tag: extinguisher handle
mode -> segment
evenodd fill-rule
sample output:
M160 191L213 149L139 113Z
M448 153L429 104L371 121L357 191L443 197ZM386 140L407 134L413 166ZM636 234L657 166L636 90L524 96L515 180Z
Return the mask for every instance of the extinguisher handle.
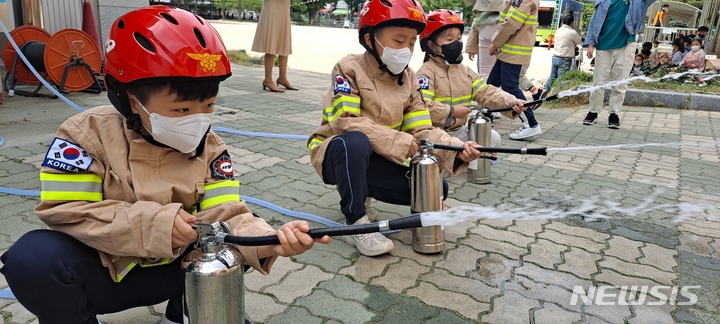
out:
M528 102L522 105L525 107L532 107L533 111L534 110L542 103L558 99L558 95L556 94L551 96L550 96L540 99ZM513 111L513 107L505 107L507 108L491 109L485 109L481 110L482 113L487 116L492 114L495 113L500 112Z
M492 147L476 147L477 150L481 152L490 152L514 154L540 155L547 155L547 148L514 148ZM456 146L440 144L433 144L434 149L441 149L461 152L465 149L461 146Z

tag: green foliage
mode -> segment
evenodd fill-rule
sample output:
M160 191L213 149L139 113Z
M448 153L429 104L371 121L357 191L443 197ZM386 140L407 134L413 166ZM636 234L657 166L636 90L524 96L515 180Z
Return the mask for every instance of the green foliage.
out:
M575 81L583 83L591 83L593 80L593 74L582 71L574 70L576 71L571 71L563 73L559 80L560 81Z
M437 9L441 9L460 10L463 14L464 21L467 23L471 22L473 18L472 8L473 6L466 3L462 0L419 0L422 5L424 10L429 13Z
M594 12L594 2L585 2L583 5L582 27L582 28L581 32L580 30L581 35L584 35L589 25L590 20Z
M259 12L261 9L263 4L263 0L239 0L237 5L239 10L241 11L246 10L250 10Z

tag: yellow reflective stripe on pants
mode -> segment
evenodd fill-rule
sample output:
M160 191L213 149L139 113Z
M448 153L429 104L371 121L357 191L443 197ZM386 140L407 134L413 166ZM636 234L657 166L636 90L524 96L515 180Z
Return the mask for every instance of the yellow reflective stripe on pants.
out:
M322 144L323 140L317 139L318 138L313 138L307 146L308 152L312 151L314 148Z
M486 87L488 87L487 86L486 82L482 79L478 79L474 81L472 85L472 96L470 97L475 97L478 91Z
M170 258L163 258L156 262L144 261L139 265L142 267L149 267L162 265L169 264L170 262ZM116 281L119 282L138 264L134 262L132 262L125 267L125 269L116 275Z
M422 90L422 94L424 99L427 100L434 100L435 96L435 92L427 90Z
M218 204L231 201L240 201L240 195L239 191L240 183L236 180L227 180L212 184L209 184L204 187L205 191L203 198L200 202L200 211L205 210L205 209Z
M361 115L360 105L361 101L359 97L341 96L333 102L332 106L324 109L323 119L329 122L335 119L341 114L346 111L357 115Z
M401 128L403 132L416 127L424 125L432 126L432 123L429 110L425 109L423 110L415 111L408 113L403 116L403 120Z
M130 270L136 266L136 263L132 262L124 269L119 273L116 274L116 281L119 282L128 274Z
M103 197L103 188L102 179L98 175L85 173L81 174L57 174L40 172L41 190L40 199L44 201L86 201L95 202L102 201Z
M507 44L508 43L501 45L503 46L499 49L503 52L511 54L529 56L532 54L533 47Z

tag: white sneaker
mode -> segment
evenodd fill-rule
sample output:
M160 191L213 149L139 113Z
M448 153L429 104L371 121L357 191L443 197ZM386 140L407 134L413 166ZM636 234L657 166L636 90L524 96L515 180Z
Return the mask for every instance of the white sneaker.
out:
M360 253L366 256L375 256L387 253L394 249L394 245L392 241L379 233L371 233L369 234L360 234L349 236L345 236L345 240L350 244L354 244ZM367 216L364 216L354 223L354 225L359 224L369 224L370 222Z
M526 125L524 125L514 133L509 135L509 138L515 140L529 140L542 134L542 131L540 125L538 125L535 127L529 127Z
M367 197L364 204L365 206L366 212L365 214L370 222L377 222L379 217L377 211L372 207L371 200L373 200L369 197Z

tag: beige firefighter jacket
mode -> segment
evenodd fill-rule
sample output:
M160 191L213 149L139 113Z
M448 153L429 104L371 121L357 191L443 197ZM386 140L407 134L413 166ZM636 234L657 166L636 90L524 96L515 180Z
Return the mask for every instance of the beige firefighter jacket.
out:
M496 33L493 38L492 43L499 48L500 52L496 54L498 59L504 62L514 64L529 64L536 39L537 20L539 0L504 0L503 4L500 11L501 15L501 22Z
M424 98L431 115L433 125L451 131L459 128L466 123L468 116L457 119L452 116L455 106L462 105L469 106L473 100L485 108L497 108L512 107L517 100L514 96L494 86L486 84L486 82L468 67L462 64L447 64L444 59L433 55L417 72L418 81ZM515 117L512 111L503 113L510 118Z
M373 56L367 52L360 55L348 55L337 63L332 72L331 86L323 97L324 110L320 127L311 135L307 143L313 165L322 179L322 163L329 140L336 135L351 131L359 131L368 136L373 151L394 163L403 165L407 163L406 156L413 140L426 139L436 143L462 146L463 142L432 126L429 112L422 98L414 72L409 67L404 71L402 77L403 85L398 85L398 79L379 69L379 65ZM455 174L459 173L467 167L467 162L453 170L456 152L436 149L436 153L442 160L442 168Z
M68 234L98 251L103 265L108 268L113 280L119 282L136 266L149 266L169 263L183 252L186 248L171 248L171 237L174 219L180 208L194 214L199 222L225 221L234 235L253 236L271 235L276 232L262 219L254 217L240 197L238 180L234 180L231 161L225 143L212 131L207 134L204 152L195 158L172 149L155 146L125 127L125 119L111 106L103 106L85 111L66 120L59 128L41 170L41 200L35 211L39 218L54 230ZM244 263L264 273L268 273L276 257L258 260L257 247L238 247ZM84 166L79 168L72 164Z

